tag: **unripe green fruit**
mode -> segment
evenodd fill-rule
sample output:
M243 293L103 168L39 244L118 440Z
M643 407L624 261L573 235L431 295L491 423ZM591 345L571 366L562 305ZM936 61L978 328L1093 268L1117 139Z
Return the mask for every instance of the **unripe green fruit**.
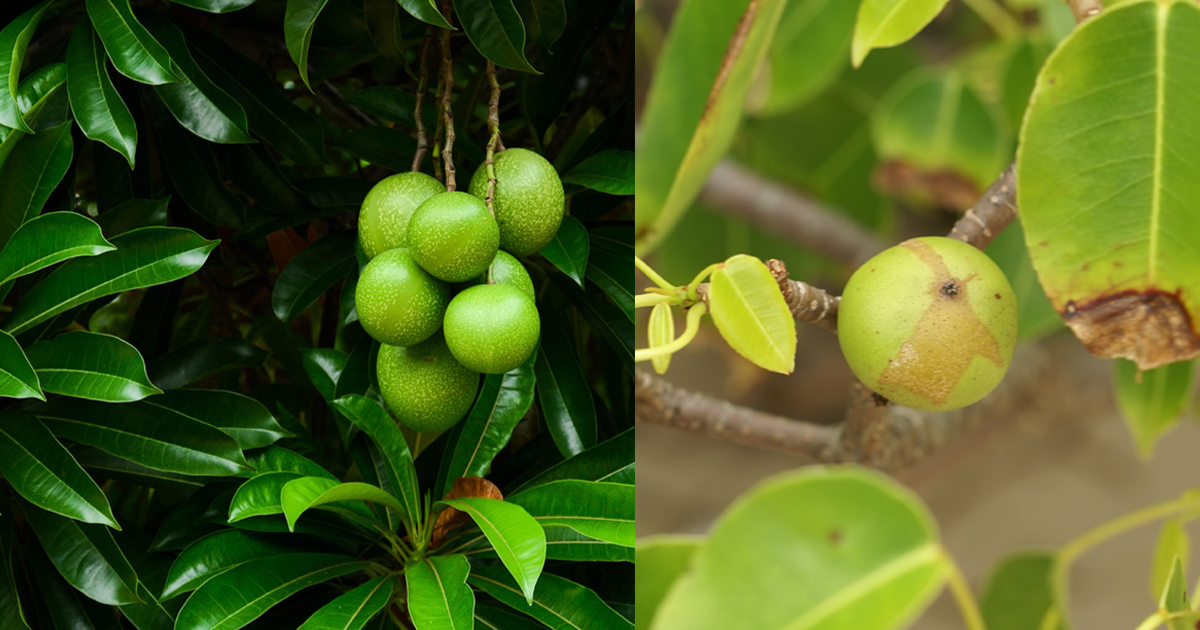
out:
M444 330L446 342L455 358L469 369L490 374L502 374L522 365L536 348L540 333L540 319L534 302L519 288L504 284L487 284L467 288L455 297L446 311Z
M471 285L490 284L504 284L513 286L519 289L532 300L536 300L536 294L531 277L520 261L505 251L501 250L497 252L496 256L485 272L470 282Z
M392 248L408 246L407 229L411 216L422 203L434 195L446 191L441 183L429 175L419 172L403 172L382 179L369 191L362 204L359 216L359 242L368 259Z
M493 204L500 231L500 248L518 257L536 253L553 238L561 223L565 208L565 196L562 183L554 166L536 152L515 148L505 150L494 157L494 169L497 181ZM469 188L470 193L481 199L486 197L488 180L485 167L480 167L473 176Z
M387 406L401 423L415 431L425 433L441 432L451 427L469 411L474 400L479 378L477 373L465 368L451 355L441 334L437 333L421 343L407 347L381 345L377 360L377 373L382 396Z
M482 201L465 192L442 192L424 202L414 213L410 222L408 236L413 256L424 269L437 278L449 282L462 282L480 275L492 261L498 249L499 233L496 221Z
M1016 342L1018 326L1016 298L1004 274L988 256L970 245L943 237L925 237L906 241L873 257L853 274L843 293L838 314L838 336L843 353L856 376L872 390L898 404L930 411L942 411L963 407L984 398L1001 381L1010 364Z
M450 299L449 287L426 273L417 263L406 248L394 248L379 254L363 268L355 290L355 307L364 330L381 343L400 346L412 345L425 340L440 328L445 311Z

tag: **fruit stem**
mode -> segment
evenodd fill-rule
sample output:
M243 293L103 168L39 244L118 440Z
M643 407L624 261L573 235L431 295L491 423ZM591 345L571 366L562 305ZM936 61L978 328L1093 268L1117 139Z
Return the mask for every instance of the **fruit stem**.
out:
M447 191L456 191L455 170L452 155L455 133L453 123L453 112L451 106L451 97L454 83L453 72L453 62L450 46L450 29L443 29L440 38L442 78L443 87L441 97L442 103L441 107L444 118L445 140L442 149L442 156L444 164L445 180ZM444 0L442 4L442 11L447 23L452 23L451 2Z
M486 66L487 79L491 89L491 93L487 110L487 121L490 133L486 154L485 165L488 183L485 199L485 205L494 216L494 197L497 180L494 165L494 157L500 142L500 127L499 112L500 86L497 80L495 64L489 59Z
M639 257L635 255L634 261L637 268L659 287L673 293L677 290L677 287L671 284L664 279L645 262Z
M688 310L686 328L684 332L676 339L670 343L652 348L638 349L635 353L635 362L647 361L660 356L670 355L683 349L693 340L698 332L701 318L707 311L707 304L700 301Z
M429 26L426 30L419 60L419 81L416 95L413 115L417 136L417 148L412 165L411 171L419 171L428 148L428 134L423 121L422 112L422 106L426 91L429 77L428 54L433 37L433 27Z
M710 275L724 263L715 263L703 269L687 286L687 296L689 300L696 301L699 299L698 292L699 285Z

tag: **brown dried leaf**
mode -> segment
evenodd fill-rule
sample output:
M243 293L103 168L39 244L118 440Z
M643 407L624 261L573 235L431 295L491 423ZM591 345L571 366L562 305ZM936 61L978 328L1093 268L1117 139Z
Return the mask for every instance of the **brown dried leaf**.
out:
M477 497L503 500L503 494L497 486L485 478L479 477L461 477L454 480L451 490L442 498L445 500L469 497ZM437 548L445 538L448 533L471 522L470 516L454 508L447 508L440 513L435 523L432 539L430 545L431 550Z
M1178 295L1152 290L1143 293L1129 292L1099 298L1082 306L1069 301L1063 316L1065 322L1093 355L1105 358L1123 357L1135 361L1141 370L1149 370L1164 365L1200 356L1200 339L1195 332L1191 318Z

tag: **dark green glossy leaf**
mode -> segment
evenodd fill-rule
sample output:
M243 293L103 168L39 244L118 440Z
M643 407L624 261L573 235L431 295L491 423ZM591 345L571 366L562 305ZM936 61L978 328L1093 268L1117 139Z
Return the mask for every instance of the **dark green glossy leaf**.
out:
M416 148L416 140L406 132L399 129L378 126L380 127L364 127L350 130L332 147L374 164L398 171L408 170L411 166L413 154Z
M283 514L281 499L282 488L290 482L305 476L299 473L286 471L274 471L259 474L242 484L233 496L228 513L228 522L233 523L251 517L278 514Z
M156 86L155 91L181 125L196 135L212 142L223 143L249 143L255 140L249 136L247 116L241 106L227 93L212 82L196 63L189 51L182 33L171 21L160 16L147 21L148 29L170 54L179 82Z
M422 520L421 496L410 450L397 424L379 403L359 395L351 395L336 399L332 405L370 437L383 456L387 481L404 508L405 523L411 532Z
M549 47L557 41L566 27L567 13L563 0L515 0L514 4L518 10L528 31L529 38L544 47Z
M534 372L535 352L523 365L503 375L488 375L473 408L462 425L461 432L453 448L443 485L434 495L443 497L450 489L455 479L461 477L482 477L487 473L493 459L508 442L516 425L532 405L536 380Z
M15 542L14 521L11 501L7 495L0 498L0 610L6 611L6 617L0 620L0 630L30 630L22 603L19 596L17 581L14 575L14 563L13 550Z
M139 400L162 392L149 381L143 359L137 349L124 340L111 335L81 331L76 331L60 335L51 340L39 342L27 348L26 353L39 378L43 390L47 392L105 402L127 402Z
M405 575L407 583L407 595L410 615L416 627L422 630L469 630L474 628L475 595L466 582L470 571L470 564L464 555L428 557L409 567Z
M452 28L441 13L438 8L436 0L398 0L400 6L404 8L409 14L418 19L432 25L443 28Z
M399 88L387 86L374 86L365 89L347 98L346 103L387 121L403 124L410 126L414 125L415 95ZM422 107L422 117L427 129L436 127L436 111L432 105Z
M179 348L148 364L148 372L152 381L163 390L181 388L204 378L228 369L257 367L262 364L268 352L244 339L233 337L219 337L200 340Z
M63 178L69 168L73 155L73 144L70 131L72 124L68 121L58 126L20 139L0 168L0 190L5 191L0 197L0 248L4 247L19 227L28 220L40 214L51 193Z
M94 476L105 479L111 479L153 488L159 488L186 493L194 491L210 483L217 481L219 477L192 476L155 470L109 454L95 448L75 444L70 450L76 461Z
M167 212L171 197L167 196L159 199L130 199L100 214L95 221L101 228L104 235L110 238L141 227L152 226L166 226Z
M16 492L35 505L60 515L90 523L98 523L118 527L107 499L98 486L69 453L37 418L24 411L11 410L0 412L0 472Z
M232 391L190 389L176 389L150 399L147 403L172 410L179 414L220 429L235 439L242 450L264 447L292 434L283 429L268 410L260 403L252 398Z
M361 337L354 345L345 363L337 381L334 398L340 398L352 394L366 395L372 384L370 371L375 366L379 345L381 344L360 330ZM350 289L344 285L343 292ZM355 329L361 329L358 325Z
M569 527L589 537L628 547L634 546L634 489L632 485L575 480L561 480L544 484L532 489L510 496L506 500L521 506L542 525L559 525Z
M225 529L223 516L234 489L233 485L222 483L212 483L200 488L170 510L160 524L148 549L152 551L180 550L206 535L221 529Z
M335 396L337 383L345 366L348 356L339 351L331 348L306 348L301 350L303 357L304 369L323 399L330 402Z
M45 601L43 605L45 612L39 616L47 622L52 622L55 628L69 628L73 630L123 630L120 622L111 607L100 604L90 599L63 580L45 556L39 551L28 554L27 559L32 577L36 577L36 584Z
M288 449L277 446L272 446L258 453L249 459L250 464L258 473L271 472L291 472L298 473L304 476L321 476L329 479L338 480L335 476L314 462Z
M323 607L309 618L298 630L361 630L369 620L386 607L390 601L395 587L395 578L389 575L375 578L342 595ZM411 568L407 575L411 581Z
M112 243L118 250L92 257L73 259L58 267L20 301L4 323L4 330L14 333L21 332L57 314L97 298L127 290L161 284L182 278L198 269L218 242L206 240L188 229L164 227L147 227L114 237Z
M255 532L250 532L234 529L224 529L204 537L185 548L170 566L160 599L165 601L185 592L193 591L212 578L230 569L250 561L299 552L307 545L290 538Z
M136 81L152 85L175 82L179 79L172 71L172 60L166 49L158 42L134 16L129 0L87 0L86 5L88 14L114 66L120 73Z
M609 345L629 368L633 367L633 347L634 327L633 323L620 308L606 298L602 291L594 290L584 291L565 275L553 273L548 276L553 287L565 295L580 313L585 317L599 337Z
M225 145L214 147L219 161L224 165L225 172L240 190L254 199L256 207L262 207L271 213L290 214L313 211L313 207L298 189L291 184L283 174L275 160L261 143L254 145Z
M631 255L621 255L601 247L596 247L594 242L590 251L585 277L603 290L618 306L630 321L634 321L634 287Z
M521 506L499 500L476 497L469 497L438 502L468 514L484 534L508 571L520 586L518 590L528 602L532 600L546 557L545 535L540 525Z
M114 541L107 525L83 523L48 512L24 503L25 515L50 559L66 581L92 599L110 605L137 603L138 599L134 593L137 582L137 574Z
M125 157L131 170L134 166L136 147L138 138L137 127L130 111L116 90L108 73L108 60L102 44L89 20L84 19L76 26L67 47L66 60L68 72L67 87L73 113L85 135L91 139L102 142Z
M10 22L0 32L0 125L26 132L32 132L25 122L16 102L19 80L27 46L50 2L46 1L32 7Z
M37 398L44 401L45 397L42 393L37 375L25 356L18 342L10 334L0 330L0 397L25 398Z
M308 62L310 43L317 18L329 0L288 0L284 24L285 43L292 59L297 66L302 80L310 89L308 74Z
M635 461L635 429L631 428L612 438L588 449L553 466L521 485L509 494L513 494L528 490L553 481L572 479L603 482L633 484Z
M573 217L566 215L552 240L540 250L541 254L574 280L582 288L589 254L589 241L587 231L579 221Z
M476 629L481 630L544 630L545 626L524 615L520 615L510 610L479 604L475 609Z
M365 568L369 562L349 556L331 554L299 553L250 561L223 573L205 583L186 601L177 618L175 630L237 630L285 599L305 588Z
M116 249L102 235L100 227L84 215L67 212L54 212L30 219L20 227L0 253L0 284L34 272L67 259L82 256L92 256Z
M469 582L514 609L527 614L554 630L580 630L588 628L604 628L608 630L632 630L635 626L609 606L592 590L569 580L550 574L543 575L531 604L527 601L511 577L497 567L475 566L472 570Z
M145 402L118 404L101 403L82 400L55 399L32 409L57 436L98 448L108 453L154 469L182 474L224 476L233 475L249 469L236 442L218 429Z
M402 63L406 61L401 51L404 46L400 20L401 10L396 0L364 0L363 5L364 20L366 21L371 40L380 54L388 58Z
M580 561L587 562L634 562L635 558L634 548L607 542L584 535L569 527L557 525L543 526L546 538L546 556L548 560ZM480 535L468 545L462 553L475 558L497 558L498 556L484 536Z
M572 347L573 342L554 317L543 317L542 340L536 352L535 370L538 398L543 417L563 457L570 457L596 445L597 437L596 411L588 383Z
M356 264L354 250L355 232L341 232L325 237L307 247L296 256L279 275L272 296L273 309L277 317L286 323L295 318L337 282L349 274Z
M634 151L607 150L592 155L576 166L562 178L564 183L571 183L609 194L622 196L634 194Z
M462 22L462 26L471 42L484 56L498 65L535 74L539 74L529 63L524 55L525 37L525 28L512 0L453 0L455 13Z
M368 519L373 519L373 513L365 508L359 501L379 504L394 510L397 514L404 514L403 506L391 495L377 487L358 482L340 483L321 477L305 477L290 481L282 489L280 499L289 529L294 530L295 524L301 515L309 509L329 505L330 509L346 510L363 516Z
M70 119L70 108L66 82L67 71L65 63L51 63L29 73L20 83L17 94L17 102L19 109L23 112L26 123L36 132L57 126ZM6 153L0 148L0 155Z
M217 14L232 12L252 5L257 0L169 0L172 2L199 10Z

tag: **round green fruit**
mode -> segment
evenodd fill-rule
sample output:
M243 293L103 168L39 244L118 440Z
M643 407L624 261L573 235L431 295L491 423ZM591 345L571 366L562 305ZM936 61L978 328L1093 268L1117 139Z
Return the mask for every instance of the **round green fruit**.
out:
M505 373L523 364L536 348L540 333L540 319L534 302L519 288L505 284L486 284L467 288L454 297L446 311L444 329L446 342L455 358L469 369L490 374Z
M359 242L368 260L389 249L408 246L407 231L411 216L422 203L434 195L446 191L441 183L429 175L419 172L403 172L382 179L369 191L362 204L359 216Z
M564 215L565 197L562 183L554 166L537 153L525 149L513 148L495 155L494 168L497 180L493 204L500 231L500 248L517 256L531 255L543 248L556 234ZM485 198L488 184L486 168L480 167L473 176L469 188L470 193L481 199Z
M400 346L416 344L428 338L442 326L442 319L450 299L449 287L428 274L417 263L406 248L394 248L379 254L362 269L355 291L355 307L361 324L366 332L381 343Z
M478 374L462 366L451 354L441 334L437 333L420 343L406 347L381 345L377 360L377 373L382 396L387 406L401 423L415 431L425 433L441 432L451 427L469 411L473 402L478 384Z
M532 300L536 300L536 292L531 278L528 272L516 258L501 249L485 272L470 282L471 285L490 284L504 284L513 286L519 289Z
M987 255L966 243L942 237L926 237L908 240L873 257L853 274L843 293L838 314L838 336L843 353L856 376L872 390L898 404L930 411L950 410L972 404L991 392L1004 376L1010 364L1016 342L1018 326L1016 298L1004 274Z
M413 213L408 232L412 255L423 268L435 277L448 282L461 282L474 278L486 270L498 250L499 233L496 221L482 201L465 192L442 192L426 201Z

